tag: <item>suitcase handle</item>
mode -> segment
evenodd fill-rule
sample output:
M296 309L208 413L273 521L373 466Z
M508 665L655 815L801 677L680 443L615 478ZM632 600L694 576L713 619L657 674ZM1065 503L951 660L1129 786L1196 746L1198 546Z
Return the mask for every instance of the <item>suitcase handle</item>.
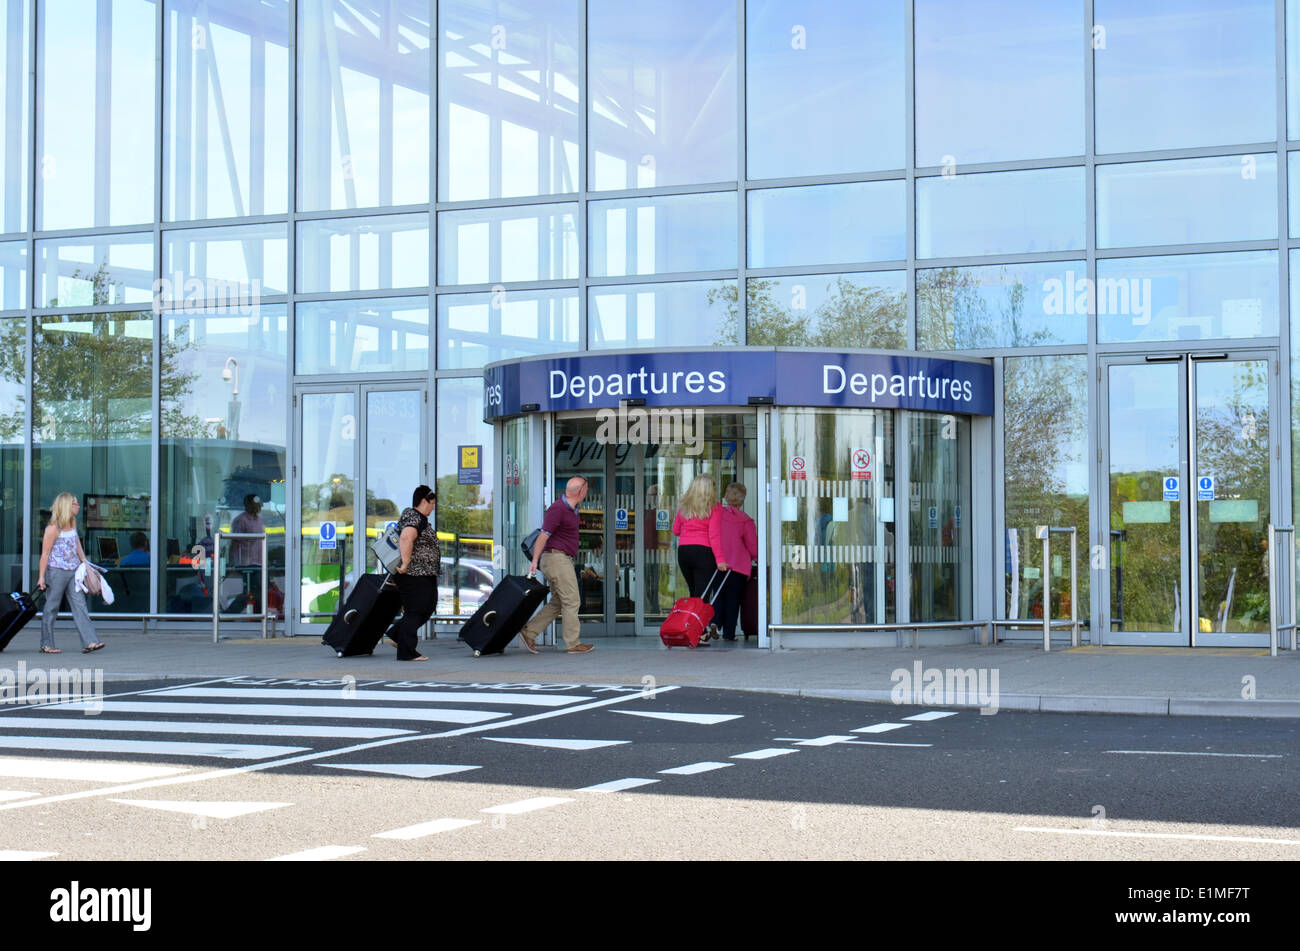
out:
M482 619L482 623L486 626L490 627L493 624L498 612L494 610L488 612Z
M722 585L725 584L726 580L733 571L728 569L712 598L706 601L712 606L721 591ZM715 577L717 577L718 572L716 568L705 588L701 593L701 600L705 599Z

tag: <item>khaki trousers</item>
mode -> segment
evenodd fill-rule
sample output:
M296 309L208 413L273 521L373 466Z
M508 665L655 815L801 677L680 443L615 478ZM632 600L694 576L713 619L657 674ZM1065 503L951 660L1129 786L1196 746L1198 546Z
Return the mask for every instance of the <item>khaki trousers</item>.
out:
M522 629L530 639L536 639L558 615L561 619L565 648L569 649L578 645L580 624L579 618L580 594L573 558L566 554L548 549L541 555L538 565L551 589L551 595L547 602Z

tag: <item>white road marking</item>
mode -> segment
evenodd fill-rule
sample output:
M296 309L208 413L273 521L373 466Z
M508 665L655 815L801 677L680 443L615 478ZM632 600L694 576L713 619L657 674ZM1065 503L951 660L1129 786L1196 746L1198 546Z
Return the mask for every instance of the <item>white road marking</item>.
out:
M59 854L55 852L24 851L18 850L0 850L0 861L32 861L55 856Z
M111 799L111 802L153 809L189 814L211 818L227 819L293 805L285 802L199 802Z
M856 729L851 732L855 733L882 733L907 727L910 724L902 723L880 723Z
M409 764L329 764L317 763L316 767L387 774L422 779L479 769L478 765Z
M864 745L894 747L927 748L931 748L933 744L925 743L904 743L877 741L855 740L850 740L844 745Z
M1250 758L1283 758L1283 754L1263 754L1229 753L1185 751L1173 751L1107 750L1106 753L1115 754L1144 755L1204 756L1217 757Z
M154 696L205 698L257 699L275 700L280 699L317 699L338 702L367 701L389 701L419 703L440 703L507 704L525 706L557 707L593 700L590 696L547 693L517 693L456 691L384 690L359 689L345 693L342 687L333 689L297 688L179 687L157 691Z
M751 760L760 760L798 752L797 750L784 748L767 748L734 755L729 758Z
M266 759L306 751L308 747L210 743L199 742L171 743L154 741L64 737L0 737L0 748L109 753L173 756L195 756L234 759Z
M0 720L0 728L69 731L164 733L207 733L219 735L328 737L368 739L410 734L414 731L401 729L333 726L314 724L271 724L186 721L110 720L99 717L60 717L47 715L38 717L11 717Z
M128 783L176 776L190 771L183 768L178 768L70 760L31 759L0 757L0 776L26 778L69 780L86 780L99 782ZM95 793L106 793L117 790L96 790ZM29 805L28 801L13 805Z
M479 824L482 820L449 819L446 818L375 834L371 837L403 840L409 840Z
M578 789L577 792L616 792L661 782L657 779L635 778L625 778Z
M36 793L17 791L0 791L0 802L11 801L30 797L36 795Z
M622 695L582 705L481 725L466 727L435 733L382 739L338 749L325 750L279 760L228 768L210 770L185 776L157 779L107 788L46 796L0 805L0 811L4 811L32 806L131 792L168 785L228 778L245 773L292 765L414 741L455 737L492 730L518 726L552 718L604 707L640 696L636 694ZM675 685L657 687L659 694L679 689ZM0 768L0 776L14 774L7 774Z
M673 768L657 771L662 774L673 775L691 775L734 766L734 764L717 762L701 762Z
M626 744L631 741L617 740L554 739L540 738L536 739L514 738L484 737L487 741L542 747L581 751Z
M930 721L957 715L955 711L929 711L922 713L902 718L907 721Z
M326 846L272 858L265 861L325 861L350 855L365 851L365 847L347 846Z
M516 815L575 801L569 798L554 797L537 797L483 809L480 811L491 814Z
M684 713L617 710L612 712L623 714L671 721L710 725L740 718L744 715L709 714L705 713Z
M815 747L826 746L846 742L855 739L850 735L827 735L822 737L806 739L786 738L777 737L773 739L780 741L792 741L801 746L811 746Z
M134 701L103 701L102 708L106 713L157 714L193 714L274 717L314 717L346 719L423 721L475 724L508 716L510 714L497 711L404 708L396 707L341 707L270 704ZM78 710L90 706L84 703L62 705L62 709Z
M1020 832L1036 832L1064 834L1165 839L1172 839L1253 843L1275 845L1300 846L1300 840L1239 836L1225 836L1205 834L1179 833L1148 833L1085 829L1017 826L1013 830Z

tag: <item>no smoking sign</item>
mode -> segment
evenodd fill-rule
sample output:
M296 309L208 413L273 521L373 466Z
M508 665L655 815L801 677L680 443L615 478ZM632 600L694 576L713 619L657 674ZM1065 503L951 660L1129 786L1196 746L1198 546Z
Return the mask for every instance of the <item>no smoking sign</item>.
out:
M806 480L806 460L801 456L793 456L790 462L790 480Z
M853 449L851 455L851 479L858 481L870 481L872 477L871 470L871 455L867 449Z

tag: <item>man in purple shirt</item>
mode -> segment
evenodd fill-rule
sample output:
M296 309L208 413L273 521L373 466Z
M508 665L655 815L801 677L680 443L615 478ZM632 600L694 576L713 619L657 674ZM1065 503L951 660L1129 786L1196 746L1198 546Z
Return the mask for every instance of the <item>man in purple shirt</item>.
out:
M546 512L539 536L534 544L529 576L536 575L539 565L551 588L552 596L547 603L521 630L520 636L529 652L537 653L535 643L538 636L557 616L561 617L566 653L582 653L592 650L595 645L579 643L579 622L580 593L574 564L579 548L579 528L578 507L587 495L588 485L586 478L575 476L567 482L565 496L553 503Z

